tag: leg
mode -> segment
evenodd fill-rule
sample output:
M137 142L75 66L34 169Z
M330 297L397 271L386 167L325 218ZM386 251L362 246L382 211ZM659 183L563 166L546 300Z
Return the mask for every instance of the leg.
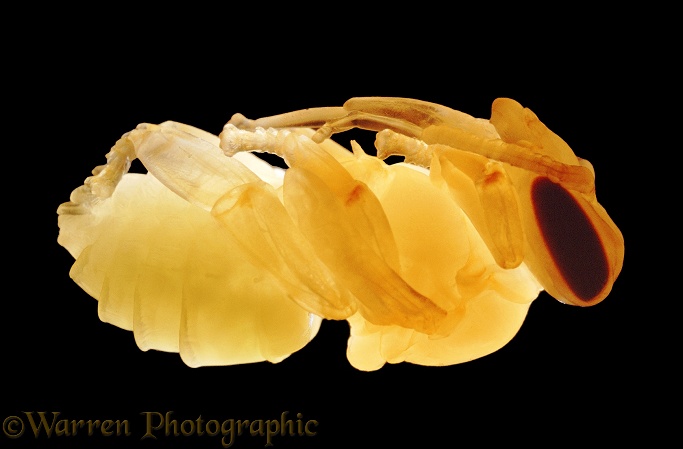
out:
M346 158L356 159L348 151L329 141L318 144L311 140L312 130L278 130L255 127L254 131L241 130L229 122L220 135L221 145L228 156L239 151L264 151L280 155L288 164L282 193L285 213L281 215L294 223L289 227L313 246L317 255L348 288L358 301L357 306L360 313L370 321L377 324L395 324L429 333L434 332L445 315L445 311L432 301L412 288L400 275L401 269L399 254L390 225L379 200L366 184L355 179L340 161ZM249 232L247 225L241 233L242 237L248 235L250 243L257 242L267 220L245 220L244 223L261 222ZM251 208L244 213L254 214L252 209L272 212L283 206L273 200L272 206ZM292 272L306 272L305 265L316 258L301 256L299 268L293 267ZM274 244L282 246L289 239L281 238L270 238ZM288 254L292 251L285 248L270 252L274 254ZM267 260L277 259L267 251L260 250ZM242 201L234 201L235 205L242 206ZM284 219L271 221L283 223ZM237 210L231 206L225 210ZM216 207L222 207L220 200ZM243 203L251 205L254 201Z
M348 100L343 107L312 108L250 121L240 114L236 114L228 123L242 129L252 130L256 127L272 128L306 127L319 129L311 139L319 143L336 133L355 128L377 131L389 130L433 144L442 144L474 153L546 176L568 188L588 194L594 190L594 176L591 170L582 164L565 145L563 157L558 160L559 153L553 151L562 141L539 122L532 133L524 132L524 126L516 123L526 120L517 109L522 107L512 100L500 99L495 101L492 117L496 126L487 120L475 118L467 114L436 104L423 101L403 98L361 97ZM544 131L555 136L538 142L537 137ZM496 128L501 128L505 141L501 138ZM419 165L425 165L423 160Z
M423 129L431 125L445 125L457 127L489 137L497 137L497 133L487 120L475 118L467 114L433 103L405 98L375 97L359 97L348 100L343 107L327 107L306 109L249 121L241 114L235 114L228 123L245 130L253 130L257 127L269 128L304 127L317 129L327 128L312 139L317 142L321 141L335 133L342 132L354 127L374 131L389 129L414 137L420 137Z
M241 130L253 131L257 128L287 128L300 127L318 129L318 132L311 138L314 142L319 143L328 138L333 134L343 132L353 128L358 128L373 131L379 131L383 129L391 129L406 135L417 136L421 135L421 128L404 120L385 116L376 115L356 110L350 111L344 108L336 107L324 107L307 109L254 120L248 119L241 114L235 114L228 123Z

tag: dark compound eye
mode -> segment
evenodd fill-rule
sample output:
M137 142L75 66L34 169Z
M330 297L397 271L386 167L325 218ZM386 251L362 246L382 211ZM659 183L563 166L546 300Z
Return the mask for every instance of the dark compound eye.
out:
M609 276L608 262L605 250L592 223L583 210L567 190L545 177L538 177L532 184L531 195L537 222L548 250L566 284L577 297L585 301L589 301L599 294L607 283Z

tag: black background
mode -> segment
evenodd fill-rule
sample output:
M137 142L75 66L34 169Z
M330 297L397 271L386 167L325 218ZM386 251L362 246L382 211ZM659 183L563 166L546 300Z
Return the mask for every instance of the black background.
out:
M629 75L636 54L627 58L609 38L584 47L570 39L538 48L539 39L514 34L491 42L477 40L485 34L434 36L424 25L395 23L390 34L373 32L372 24L357 25L369 35L341 37L322 27L298 41L280 34L270 35L267 45L255 45L254 29L239 36L191 34L174 25L157 34L135 35L145 24L129 19L124 28L113 24L76 29L55 26L36 44L16 51L15 81L7 85L12 125L7 131L4 223L8 242L3 316L3 396L0 419L30 411L60 412L66 419L128 419L134 434L129 437L34 438L27 432L15 441L0 434L1 447L89 445L100 447L221 447L218 437L165 437L140 441L145 422L140 413L173 411L177 419L277 419L284 410L319 422L316 437L280 437L273 447L418 447L456 447L474 439L481 445L496 442L616 442L638 435L657 435L662 428L651 419L659 414L656 375L661 371L653 349L650 312L655 305L644 306L640 283L638 223L642 210L633 205L635 162L626 155L639 143L625 138L633 124L633 102L647 95ZM369 374L352 369L345 356L348 327L344 322L324 322L319 334L310 344L281 363L191 369L175 354L139 351L131 333L98 321L97 304L68 278L72 257L57 244L57 207L99 164L118 137L141 122L181 121L217 134L235 111L255 118L307 107L339 105L352 96L407 96L444 104L479 117L489 117L492 100L503 95L521 102L595 167L598 198L626 237L625 266L608 299L587 310L563 305L542 292L532 306L521 331L507 346L491 355L469 363L447 367L390 365ZM264 438L241 436L233 447L264 447ZM374 137L353 134L368 148ZM179 14L174 23L190 20Z

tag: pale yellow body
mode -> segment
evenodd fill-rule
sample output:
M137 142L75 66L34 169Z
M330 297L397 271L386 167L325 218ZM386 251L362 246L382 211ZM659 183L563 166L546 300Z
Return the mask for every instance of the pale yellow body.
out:
M252 121L236 115L218 137L183 124L142 125L123 136L108 155L108 160L59 210L60 242L77 259L70 276L99 302L100 319L132 331L140 348L179 352L189 366L279 361L306 345L315 335L322 319L348 320L351 330L347 355L353 366L363 370L377 370L385 363L409 362L426 365L452 365L490 354L509 342L520 328L531 303L546 284L552 286L558 276L538 268L542 257L525 236L531 235L522 207L529 208L517 183L528 171L552 178L593 202L592 175L576 160L542 163L530 144L500 149L498 129L487 121L415 100L389 100L391 115L380 100L358 100L350 106L303 111ZM406 163L390 165L363 152L354 142L352 153L325 137L356 124L355 120L395 135L379 133L378 152L399 153L431 170ZM285 171L271 167L246 151L265 151L279 154L290 167ZM149 169L148 175L124 174L135 156ZM623 257L623 238L610 274L616 279ZM461 133L446 144L440 142L448 127ZM533 274L526 265L527 256L536 264Z

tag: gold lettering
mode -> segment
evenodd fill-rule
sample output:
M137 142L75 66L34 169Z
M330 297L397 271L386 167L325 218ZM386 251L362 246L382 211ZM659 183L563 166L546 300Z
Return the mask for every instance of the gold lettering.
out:
M117 427L117 431L116 435L119 436L123 435L128 436L132 435L131 434L129 422L127 419L125 419L121 421L120 420L116 420Z
M231 447L233 445L235 437L235 423L234 419L229 419L222 422L221 430L223 437L221 440L222 447L227 448ZM226 441L226 437L229 437L229 440ZM241 426L239 432L241 435Z
M198 436L203 436L204 434L203 424L204 424L201 414L197 419L196 421L197 433Z
M155 439L157 438L152 431L161 429L164 423L164 418L160 413L156 412L142 412L141 414L146 416L146 430L145 434L140 439L151 438ZM160 419L159 424L155 425L156 426L152 425L154 415Z
M33 417L33 412L25 412L34 435L37 438L41 431L44 431L47 436L51 437L54 426L58 416L60 415L60 412L52 412L52 420L49 424L45 416L47 412L38 412L39 419L39 423L37 425Z
M280 422L276 420L267 420L266 423L267 431L266 438L267 442L266 443L266 447L269 447L273 445L271 441L273 436L277 435L280 430Z
M302 420L303 416L301 413L297 413L297 423L298 435L303 437L304 433Z
M220 423L216 420L210 420L206 423L205 428L205 432L210 436L216 436L220 430ZM215 430L210 427L215 426Z
M250 422L249 420L243 420L245 421L239 420L236 421L237 425L238 433L236 434L241 435L242 433L242 426L243 426L248 429Z
M173 435L175 436L179 436L180 434L178 430L178 421L175 419L170 419L170 417L173 413L173 411L170 411L165 413L165 435L170 437L171 433L171 426L173 429Z
M193 421L189 420L184 420L180 425L181 434L184 436L190 436L194 434L195 430L195 424Z
M163 432L167 436L181 436L186 437L194 435L202 436L206 434L210 436L222 435L221 443L224 448L232 447L237 436L247 433L252 436L265 436L265 447L273 447L275 436L316 436L319 422L315 420L305 420L303 413L296 413L296 420L288 418L289 411L283 411L278 419L269 419L239 420L229 419L222 421L213 419L207 421L200 415L195 419L178 420L173 417L174 411L164 412L145 412L139 413L145 417L145 431L140 440L149 438L158 439L157 433ZM60 412L24 412L31 430L36 438L43 434L49 439L52 435L69 437L87 432L88 437L98 433L105 437L126 435L131 436L129 420L107 419L103 420L63 419Z
M59 436L70 436L69 429L69 424L68 420L64 419L63 419L56 422L55 431L56 435Z
M317 431L313 431L309 430L309 425L313 424L316 428L318 425L318 421L314 420L308 420L305 425L305 434L308 436L315 436L317 433Z
M281 435L284 436L286 435L286 430L285 430L288 426L289 430L289 434L290 436L294 436L295 435L294 430L294 425L293 421L288 419L286 421L286 417L288 413L288 411L286 411L281 414L281 426L280 424L281 431Z
M99 427L99 420L95 420L94 422L91 420L87 420L86 422L88 429L88 436L92 436Z
M263 420L258 419L260 420L255 420L251 422L250 429L250 433L253 437L254 436L258 435L263 436L265 435L265 431L263 425ZM256 429L253 425L257 425Z
M78 433L78 429L82 428L86 426L86 422L83 420L73 420L71 423L71 433L72 435L76 435Z
M111 420L104 420L101 425L101 431L102 435L107 436L111 436L114 432L110 430L112 426L113 428L114 422Z

